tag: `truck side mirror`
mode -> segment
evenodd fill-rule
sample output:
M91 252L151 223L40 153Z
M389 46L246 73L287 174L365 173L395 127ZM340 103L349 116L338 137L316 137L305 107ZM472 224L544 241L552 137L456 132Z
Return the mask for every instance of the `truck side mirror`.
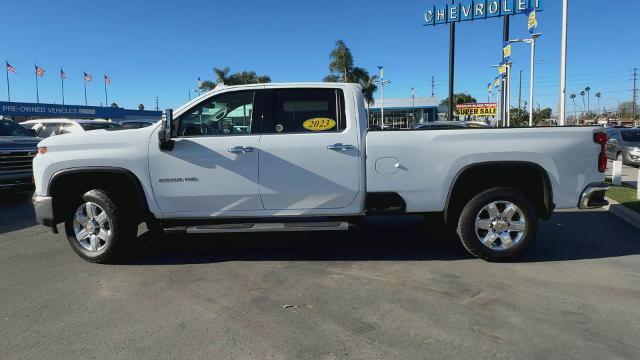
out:
M162 115L162 122L161 127L158 133L159 141L159 146L161 150L168 151L172 150L174 146L174 141L172 140L173 120L173 109L166 109Z

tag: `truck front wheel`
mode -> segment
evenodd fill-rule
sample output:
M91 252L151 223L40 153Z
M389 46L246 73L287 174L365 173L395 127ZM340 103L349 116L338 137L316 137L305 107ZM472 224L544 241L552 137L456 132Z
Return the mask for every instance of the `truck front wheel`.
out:
M484 191L472 198L463 209L458 222L457 232L465 248L474 256L489 261L496 261L508 259L520 253L528 247L537 234L538 226L538 219L533 206L520 192L515 189L507 187L500 187Z
M89 262L100 263L106 263L114 260L123 244L136 235L136 228L122 217L119 208L105 190L90 190L84 194L80 200L73 206L69 208L65 223L66 235L73 250L81 257Z

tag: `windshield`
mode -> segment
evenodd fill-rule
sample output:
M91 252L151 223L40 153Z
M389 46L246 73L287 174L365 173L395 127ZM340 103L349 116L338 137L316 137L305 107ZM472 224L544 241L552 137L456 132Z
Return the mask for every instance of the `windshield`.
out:
M13 121L7 120L0 120L0 136L28 136L32 137L35 135L29 131Z
M640 130L627 130L621 132L621 136L624 142L640 142Z
M85 131L114 128L121 127L117 124L108 122L103 122L105 123L82 123L80 124Z

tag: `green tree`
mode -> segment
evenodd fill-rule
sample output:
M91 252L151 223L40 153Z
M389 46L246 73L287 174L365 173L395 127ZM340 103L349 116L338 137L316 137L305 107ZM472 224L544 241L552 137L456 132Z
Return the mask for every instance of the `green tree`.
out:
M144 110L145 108L144 104L139 104L138 107L139 110Z
M467 93L457 93L459 94L454 94L454 105L462 104L467 103L477 103L477 100L469 94ZM449 98L447 97L441 101L440 105L445 107L448 111Z
M510 118L510 123L512 127L524 127L528 126L529 120L529 112L523 109L513 108L512 107L510 114L511 120ZM537 125L534 118L534 126Z
M326 82L335 82L339 81L346 82L354 82L353 76L354 66L354 62L352 54L349 48L348 48L343 40L337 40L335 47L330 53L329 74L324 80Z
M329 65L330 74L323 79L324 82L341 82L356 83L360 84L365 101L368 107L374 103L374 95L377 90L377 86L376 82L378 79L377 75L370 75L366 69L354 66L354 60L350 50L342 40L337 40L335 48L331 51L330 56L331 61Z
M597 92L595 95L596 99L597 97L598 104L598 108L596 113L600 114L600 98L602 97L602 93L601 92Z
M111 108L119 108L118 104L114 102L111 104Z
M271 78L266 75L257 75L255 71L244 71L231 74L229 67L217 68L212 69L216 78L215 81L207 80L201 81L199 85L200 90L213 90L218 84L222 84L230 86L239 85L265 83L271 82Z
M588 98L587 99L587 112L590 113L590 91L591 89L588 85L585 89L585 90L587 93Z

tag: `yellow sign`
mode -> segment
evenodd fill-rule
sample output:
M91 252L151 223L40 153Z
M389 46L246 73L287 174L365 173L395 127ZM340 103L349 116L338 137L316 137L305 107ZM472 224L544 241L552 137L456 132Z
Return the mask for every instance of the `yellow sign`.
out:
M511 45L509 44L504 47L503 48L503 58L507 59L511 57Z
M499 73L500 75L505 74L506 74L507 70L507 65L501 65L498 67Z
M497 116L497 103L469 103L467 104L460 104L456 105L455 114L457 116Z
M332 119L326 118L315 118L307 120L302 124L304 128L311 131L324 131L332 129L336 126L336 121Z

